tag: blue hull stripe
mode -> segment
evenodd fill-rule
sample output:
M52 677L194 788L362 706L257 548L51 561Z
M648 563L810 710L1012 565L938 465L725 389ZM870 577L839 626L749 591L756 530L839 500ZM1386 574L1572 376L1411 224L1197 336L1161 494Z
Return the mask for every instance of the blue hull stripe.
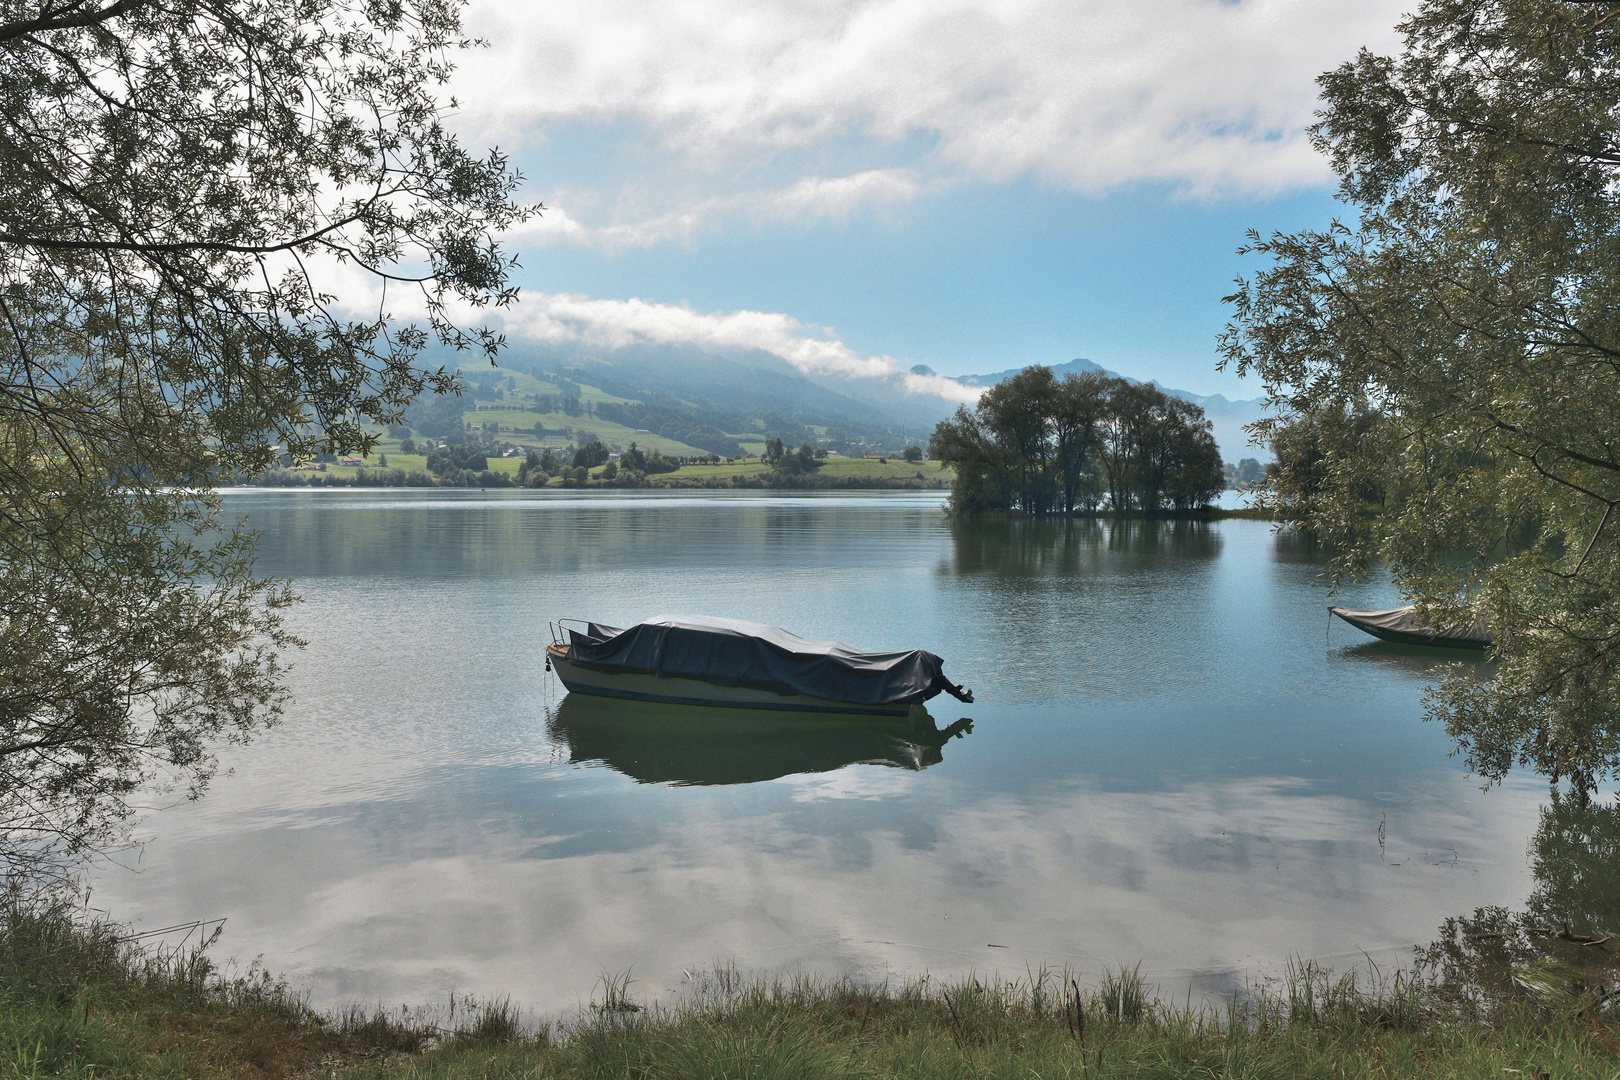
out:
M1398 631L1392 631L1351 623L1356 628L1386 642L1395 644L1477 650L1482 651L1488 648L1490 643L1473 639L1449 638L1410 634Z
M697 706L806 712L894 716L908 713L911 706L865 707L854 705L819 705L754 702L732 702L661 695L654 695L596 686L566 686L570 692L632 700Z

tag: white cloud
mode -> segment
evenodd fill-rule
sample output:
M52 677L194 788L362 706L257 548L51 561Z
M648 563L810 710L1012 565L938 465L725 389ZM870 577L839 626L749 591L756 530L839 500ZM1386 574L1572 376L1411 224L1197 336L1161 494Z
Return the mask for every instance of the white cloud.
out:
M508 233L505 239L521 244L542 243L567 243L613 250L647 247L663 243L690 240L703 222L714 215L720 200L710 199L687 209L659 214L638 220L601 225L591 225L580 222L566 208L553 204L548 204L541 214Z
M582 224L566 207L567 194L547 206L542 214L509 234L509 239L519 243L567 243L613 250L647 247L662 243L691 241L707 225L740 217L758 223L780 222L812 224L824 221L843 222L859 210L909 201L928 187L939 188L942 183L924 183L912 169L874 169L840 177L803 177L786 188L709 197L683 209L602 225Z
M758 349L776 355L803 372L892 381L910 393L934 395L954 402L975 402L981 392L941 376L912 374L903 361L887 356L864 356L847 347L830 329L807 325L790 315L748 310L712 313L698 312L689 306L640 300L597 299L577 294L524 293L523 302L504 315L509 333L542 342L581 342L611 348L647 343L685 344L724 349Z
M1314 77L1365 45L1388 49L1403 4L1397 0L1137 0L1131 4L1056 0L855 0L816 4L793 0L576 0L533 6L475 0L468 24L495 44L488 53L472 57L456 78L466 122L507 143L545 136L556 124L627 125L667 154L716 176L765 166L784 150L854 154L875 165L906 157L932 177L961 176L994 183L1025 175L1059 188L1096 193L1130 182L1166 182L1187 193L1271 192L1324 181L1325 166L1303 137L1317 98ZM840 181L806 181L802 195L822 197L816 186Z
M862 207L907 201L919 194L927 185L921 182L914 171L897 169L874 169L851 175L833 178L805 177L783 190L770 193L763 201L766 216L780 220L843 220Z

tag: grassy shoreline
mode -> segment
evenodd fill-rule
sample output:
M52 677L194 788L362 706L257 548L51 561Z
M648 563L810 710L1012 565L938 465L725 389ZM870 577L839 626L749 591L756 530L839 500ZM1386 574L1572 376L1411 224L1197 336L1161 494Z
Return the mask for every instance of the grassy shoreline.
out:
M452 1000L442 1009L319 1013L285 985L255 970L235 974L214 964L206 950L144 947L110 923L80 921L69 908L11 902L0 917L0 1077L354 1077L366 1080L495 1077L1086 1077L1609 1077L1620 1071L1620 1022L1597 982L1557 997L1491 996L1404 972L1386 978L1338 977L1309 963L1290 967L1287 977L1216 1007L1163 1001L1131 970L1086 989L1060 971L1040 970L1012 982L922 980L881 986L807 978L748 978L726 968L708 973L674 1006L633 1002L627 982L608 982L578 1015L524 1028L510 1003Z

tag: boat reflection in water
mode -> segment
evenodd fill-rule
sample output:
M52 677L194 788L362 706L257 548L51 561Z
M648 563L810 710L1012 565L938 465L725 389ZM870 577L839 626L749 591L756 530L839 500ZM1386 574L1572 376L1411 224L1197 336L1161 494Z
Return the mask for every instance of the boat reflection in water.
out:
M790 714L630 701L568 693L548 716L548 730L554 741L567 745L572 763L599 762L640 782L677 785L722 785L760 782L794 774L832 771L856 764L879 765L918 771L941 762L943 744L972 732L972 719L963 718L941 729L920 705L905 717Z
M1495 666L1484 651L1465 649L1438 649L1431 646L1398 644L1381 641L1366 641L1352 645L1337 648L1336 656L1356 662L1377 664L1391 670L1404 672L1421 677L1429 675L1441 664L1461 664L1486 672L1493 670Z

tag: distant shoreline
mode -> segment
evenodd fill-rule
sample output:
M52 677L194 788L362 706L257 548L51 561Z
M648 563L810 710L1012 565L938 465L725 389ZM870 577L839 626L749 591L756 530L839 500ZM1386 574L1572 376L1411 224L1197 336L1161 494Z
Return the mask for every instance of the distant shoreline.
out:
M310 470L273 470L258 478L221 486L237 490L346 490L421 489L442 490L713 491L764 490L810 492L865 491L927 491L947 493L952 489L948 475L918 476L915 471L907 476L857 476L814 473L788 477L757 468L749 472L724 472L724 466L701 467L705 475L694 475L696 470L650 476L643 483L631 486L593 480L583 485L554 482L530 489L513 483L477 484L444 484L425 472L381 468L347 469L322 472ZM1253 520L1277 522L1281 520L1272 510L1249 507L1231 508L1209 507L1191 511L1152 513L1133 510L1121 514L1104 509L1041 517L1025 514L988 513L979 516L983 520L1069 520L1094 519L1181 521ZM384 477L380 473L402 474Z
M753 489L813 491L836 490L918 490L949 491L954 477L936 461L909 462L899 457L884 460L829 458L812 469L794 472L757 459L712 464L683 464L673 472L636 474L634 482L626 482L624 472L608 477L606 465L592 466L584 483L562 474L546 478L543 489L618 490L696 489L724 490ZM425 470L425 457L389 452L399 466L329 465L325 468L275 469L228 486L255 488L393 488L490 489L537 486L518 483L518 458L488 458L486 469L476 474L460 472L451 484Z

